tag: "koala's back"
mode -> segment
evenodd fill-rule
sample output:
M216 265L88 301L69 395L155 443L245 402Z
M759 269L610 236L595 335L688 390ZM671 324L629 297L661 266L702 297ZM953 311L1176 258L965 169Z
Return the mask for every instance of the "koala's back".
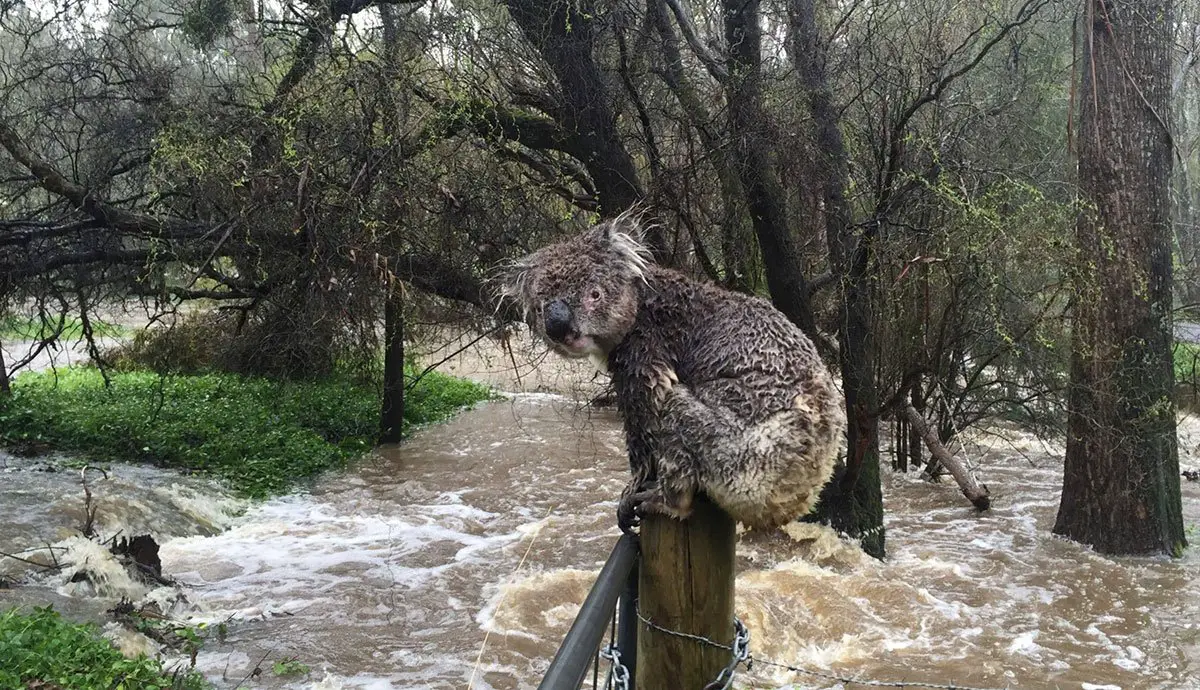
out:
M668 350L679 380L686 384L706 383L705 389L720 397L720 403L748 421L759 421L791 406L797 391L815 391L831 385L830 375L812 343L801 330L765 299L724 289L714 284L692 280L672 271L662 270L655 278L659 285L647 298L636 328L656 331L659 339Z
M669 495L687 495L689 478L736 519L751 527L766 528L786 523L810 510L831 473L846 420L841 396L811 341L766 300L732 292L660 268L650 272L636 325L617 353L614 372L619 400L626 408L626 430L632 449L651 448L648 476L657 476ZM665 376L656 371L650 377L629 377L627 371L666 366ZM637 390L646 382L656 391Z

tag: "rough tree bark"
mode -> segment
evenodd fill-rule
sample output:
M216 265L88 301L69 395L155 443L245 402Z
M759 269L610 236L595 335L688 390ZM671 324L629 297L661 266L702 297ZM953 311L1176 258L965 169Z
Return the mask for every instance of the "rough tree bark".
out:
M1179 555L1186 544L1183 529L1173 393L1172 340L1172 265L1169 188L1172 163L1172 140L1168 128L1173 10L1171 1L1089 0L1086 18L1089 24L1083 62L1078 145L1080 190L1091 209L1081 212L1076 225L1079 257L1068 412L1068 434L1062 498L1053 532L1087 544L1104 553L1164 553Z
M879 469L878 394L874 373L874 308L870 283L871 241L876 233L856 231L845 194L849 177L849 161L827 77L817 32L814 0L792 0L791 14L793 50L798 72L809 99L819 156L815 166L819 173L822 191L831 270L841 278L838 326L840 364L846 401L848 456L821 497L817 518L852 536L861 538L864 551L881 559L885 554L882 494Z
M734 164L743 187L754 230L758 239L768 286L773 304L815 341L821 342L811 307L809 291L804 277L799 245L788 222L786 194L779 180L772 152L776 144L772 136L769 117L764 107L761 47L761 20L759 14L759 0L724 0L725 36L729 47L727 97Z

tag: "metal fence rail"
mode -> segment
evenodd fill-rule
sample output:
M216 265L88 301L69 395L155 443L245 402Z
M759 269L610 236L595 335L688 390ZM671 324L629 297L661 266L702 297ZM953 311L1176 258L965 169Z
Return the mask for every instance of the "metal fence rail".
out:
M621 686L632 690L636 659L637 618L636 613L638 545L635 537L625 533L615 545L543 678L538 690L576 690L582 686L590 668L593 672L593 688L600 688L599 663L601 646L606 630L615 638L615 645L622 663L628 672L628 683ZM609 672L607 685L611 685L615 675Z

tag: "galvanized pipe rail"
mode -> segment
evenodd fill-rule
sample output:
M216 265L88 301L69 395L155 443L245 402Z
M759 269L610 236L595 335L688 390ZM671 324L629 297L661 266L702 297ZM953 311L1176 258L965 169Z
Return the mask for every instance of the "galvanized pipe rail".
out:
M616 644L621 660L629 672L631 690L636 664L637 642L637 625L636 606L638 575L637 565L639 548L636 538L625 533L615 545L543 678L538 690L577 690L582 685L590 665L595 661L606 630L611 622L619 601L616 629Z

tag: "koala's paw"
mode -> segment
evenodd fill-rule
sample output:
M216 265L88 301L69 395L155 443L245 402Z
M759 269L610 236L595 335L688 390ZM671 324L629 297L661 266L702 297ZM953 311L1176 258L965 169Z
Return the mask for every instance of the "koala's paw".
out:
M621 498L618 505L617 516L618 527L625 533L632 534L635 527L640 527L641 519L648 513L647 508L657 499L661 502L661 495L656 485L652 484L637 490L627 491Z
M617 523L620 530L626 534L636 534L635 529L640 526L640 518L637 513L637 507L634 501L636 495L629 495L621 499L618 505L617 514Z
M633 528L640 526L642 517L652 514L660 514L679 520L687 519L691 513L691 505L690 494L683 500L669 501L659 486L655 485L650 488L625 494L619 502L617 511L618 525L623 532L633 534ZM677 495L677 499L684 498Z

